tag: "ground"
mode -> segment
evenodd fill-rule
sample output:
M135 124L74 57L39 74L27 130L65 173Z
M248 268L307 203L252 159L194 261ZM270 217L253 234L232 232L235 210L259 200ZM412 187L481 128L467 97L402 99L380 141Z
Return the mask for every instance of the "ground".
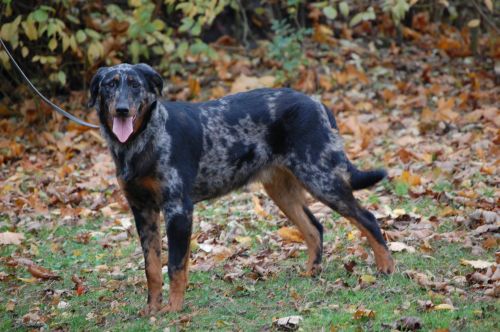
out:
M318 97L335 112L349 157L361 168L386 167L390 177L373 188L355 193L358 199L377 216L397 263L396 272L391 276L377 275L372 253L365 239L347 221L311 198L309 206L325 227L323 272L315 279L303 275L307 252L301 237L256 184L217 200L196 205L191 250L190 282L183 312L143 318L137 315L146 302L144 262L130 212L117 185L110 156L98 132L67 124L36 100L29 99L15 108L16 115L1 119L0 158L0 330L166 330L306 330L354 331L413 330L420 326L427 331L491 331L499 329L500 260L498 230L500 224L498 180L499 108L500 88L494 83L493 64L487 57L454 57L446 48L436 49L427 46L425 37L401 47L374 44L361 40L342 40L323 47L308 46L309 67L303 68L291 86ZM254 61L245 51L219 48L219 61L192 69L188 80L170 76L168 98L204 100L248 88L282 84L274 80L276 71L271 64ZM81 115L87 92L73 92L65 107ZM166 271L164 295L169 291ZM95 115L88 115L89 121L97 122ZM277 320L291 316L301 316L291 320Z

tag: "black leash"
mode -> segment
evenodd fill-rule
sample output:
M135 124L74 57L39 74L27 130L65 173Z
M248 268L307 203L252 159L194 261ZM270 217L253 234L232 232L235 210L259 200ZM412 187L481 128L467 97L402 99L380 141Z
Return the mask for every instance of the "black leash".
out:
M17 70L19 72L26 83L36 95L37 95L54 110L60 114L73 121L80 125L88 127L97 129L99 126L86 122L71 114L61 108L52 102L41 93L31 82L24 73L13 57L9 51L1 38L0 37L0 42L12 62Z

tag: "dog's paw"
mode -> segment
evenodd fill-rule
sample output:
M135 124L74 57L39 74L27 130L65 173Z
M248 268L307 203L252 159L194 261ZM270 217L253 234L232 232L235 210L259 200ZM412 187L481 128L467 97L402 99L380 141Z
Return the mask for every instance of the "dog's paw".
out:
M376 259L377 268L380 273L387 274L392 274L395 270L395 263L391 255L387 254L382 258Z
M158 312L159 313L165 313L178 312L182 310L182 305L174 305L170 303L161 308Z
M300 273L301 276L308 277L313 277L317 276L321 273L322 269L322 268L321 264L313 264L312 266L308 266L306 269L306 271Z
M146 316L152 316L158 313L161 309L161 304L147 304L144 308L139 311L139 316L145 317Z

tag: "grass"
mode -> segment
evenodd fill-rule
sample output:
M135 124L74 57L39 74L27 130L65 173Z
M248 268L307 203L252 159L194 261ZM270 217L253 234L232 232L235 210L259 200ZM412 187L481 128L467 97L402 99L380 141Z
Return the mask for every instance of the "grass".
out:
M301 277L300 273L306 261L305 251L299 257L276 261L277 271L265 280L256 281L251 278L243 277L230 282L223 280L225 261L209 272L192 272L184 310L180 313L161 315L153 319L138 317L137 313L146 302L146 290L144 273L140 267L142 259L135 236L126 241L104 246L98 241L103 229L103 220L97 219L73 226L60 226L52 229L43 228L36 233L26 233L27 238L22 247L10 245L0 247L0 254L4 258L27 250L35 263L57 273L63 279L56 281L34 281L24 267L10 267L4 264L0 265L0 271L9 275L0 285L0 331L29 330L30 326L22 323L22 317L30 311L36 311L44 320L46 327L51 330L63 329L93 331L161 331L168 327L174 331L186 329L192 331L221 330L259 331L272 328L272 319L293 315L302 315L301 329L305 331L326 330L353 331L383 331L396 320L404 316L416 316L420 318L425 330L447 329L455 331L493 331L499 328L498 318L499 301L479 301L474 293L443 295L423 288L401 272L407 270L417 270L440 279L466 275L472 269L459 265L460 259L474 259L469 252L458 244L452 244L442 241L432 241L433 253L429 255L418 253L394 253L398 264L396 273L388 277L374 274L375 266L353 256L357 264L354 274L349 272L343 266L351 243L347 235L352 228L343 222L330 219L326 224L325 245L327 250L337 240L334 256L325 258L323 271L318 278ZM273 219L270 223L255 217L252 211L236 211L229 200L223 200L219 203L201 205L197 212L198 217L207 222L224 225L230 213L237 214L236 218L249 226L248 236L252 236L252 246L248 252L249 256L265 248L256 238L260 235L277 230L281 222ZM423 310L418 301L430 300L435 304L444 303L448 297L452 302L456 310ZM88 291L77 297L71 277L74 273L83 278ZM375 318L354 319L354 312L360 308L375 310ZM375 275L374 283L363 287L358 286L361 275ZM86 244L77 242L78 235L86 232L94 232L95 236ZM429 201L414 205L419 212L429 211ZM439 231L448 231L454 227L452 223L444 223ZM114 268L122 273L116 277L109 273ZM15 300L14 308L8 310L8 300ZM493 260L494 252L490 251L485 259ZM67 307L59 308L60 301L67 302ZM408 203L401 197L403 205Z

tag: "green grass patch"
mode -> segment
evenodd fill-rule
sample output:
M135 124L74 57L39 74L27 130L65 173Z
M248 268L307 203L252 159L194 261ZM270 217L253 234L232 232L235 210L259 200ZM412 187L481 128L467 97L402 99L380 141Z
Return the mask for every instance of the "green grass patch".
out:
M6 257L29 251L34 262L60 275L63 279L56 281L29 281L31 277L24 267L10 267L4 264L0 265L0 272L7 276L0 284L0 331L27 331L34 327L22 321L27 312L35 312L44 319L45 328L52 330L63 329L78 331L161 331L168 326L173 331L186 329L192 331L221 330L235 330L256 331L272 328L272 319L293 315L302 315L301 329L309 331L334 328L341 331L385 331L387 326L403 316L415 316L420 318L425 330L444 328L456 331L492 331L498 329L498 302L481 300L474 292L446 295L423 288L404 274L404 270L417 270L441 280L467 275L472 269L459 264L461 259L475 259L472 255L458 244L450 244L444 241L432 241L433 253L426 255L419 253L396 253L397 271L392 277L374 274L375 266L355 257L357 265L353 274L343 267L343 259L352 243L346 238L350 230L345 223L338 223L324 235L327 248L338 238L334 259L325 258L323 271L316 279L300 276L307 257L304 251L297 257L276 262L277 272L264 280L255 280L245 277L230 282L223 279L225 262L207 272L194 272L190 274L190 282L184 310L180 313L166 314L151 319L137 316L147 301L144 272L139 266L143 256L138 249L138 240L134 238L108 246L102 244L98 235L102 228L102 220L94 220L77 226L60 226L54 229L42 229L36 233L28 233L22 248L10 245L0 247L1 256ZM223 225L230 208L228 204L202 207L198 212L201 219ZM259 227L249 229L248 235L254 237L278 228L275 224L257 218L249 212L240 211L238 219L258 221ZM418 302L430 300L435 304L445 303L449 299L456 309L446 311L424 310ZM81 276L88 291L79 297L70 278L73 274ZM360 308L375 311L375 318L355 319L354 312ZM362 275L375 275L375 283L360 287L359 281ZM78 234L96 232L87 244L76 241ZM248 253L252 254L265 248L259 241L253 241ZM124 276L117 279L110 272L115 268ZM494 252L489 250L484 259L493 260ZM454 228L444 222L442 231ZM97 266L107 266L106 271L98 272ZM9 300L16 302L13 308L8 307ZM167 275L164 282L168 285Z

